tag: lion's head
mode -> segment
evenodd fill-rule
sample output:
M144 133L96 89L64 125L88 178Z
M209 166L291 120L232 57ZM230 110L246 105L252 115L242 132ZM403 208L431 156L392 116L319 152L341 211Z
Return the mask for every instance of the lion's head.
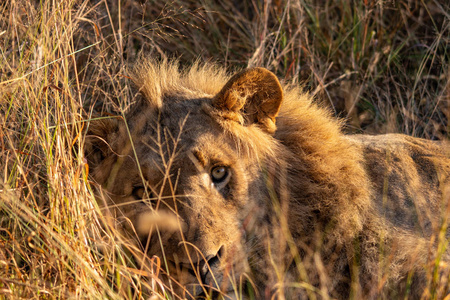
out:
M102 186L102 196L115 218L128 234L137 238L143 249L150 257L156 255L166 262L170 278L178 285L187 287L187 292L195 297L208 291L208 287L229 295L234 295L251 275L248 254L253 242L249 236L258 231L264 231L261 224L268 221L265 208L273 190L267 183L271 173L271 164L276 158L278 144L272 136L276 128L275 122L283 97L283 91L275 75L263 68L248 69L229 78L222 71L209 67L194 67L188 72L178 72L172 64L150 62L137 68L134 76L142 97L127 116L125 121L118 119L101 120L91 124L86 145L86 152L92 175L96 182ZM156 214L161 222L152 222ZM166 225L173 220L174 224Z

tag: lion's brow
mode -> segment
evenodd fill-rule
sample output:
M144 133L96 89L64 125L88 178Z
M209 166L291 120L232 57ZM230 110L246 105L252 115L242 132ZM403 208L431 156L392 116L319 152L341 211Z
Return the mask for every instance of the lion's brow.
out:
M203 170L206 166L207 165L207 161L203 153L197 150L190 151L188 155L191 160L199 171Z

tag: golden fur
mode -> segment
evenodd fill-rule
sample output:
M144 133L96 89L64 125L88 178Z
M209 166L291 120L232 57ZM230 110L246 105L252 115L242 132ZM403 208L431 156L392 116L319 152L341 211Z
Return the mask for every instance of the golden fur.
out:
M314 104L308 95L292 85L281 85L273 74L262 68L249 69L231 77L221 68L214 65L199 65L180 71L176 63L148 60L138 65L132 75L139 90L137 102L126 117L126 124L116 119L101 121L91 125L85 147L93 178L103 187L106 202L126 233L139 241L145 253L166 258L168 275L163 279L175 292L191 297L218 291L237 299L240 289L247 290L245 282L251 284L260 299L274 295L290 298L334 297L339 298L428 297L432 286L439 297L448 294L448 250L438 251L443 244L448 243L450 232L447 228L450 184L450 156L448 144L433 142L401 135L366 136L362 135L346 136L341 131L341 122L331 117L328 111ZM439 278L433 284L429 266L434 264ZM171 218L177 223L165 226L161 220ZM164 215L154 224L149 216Z

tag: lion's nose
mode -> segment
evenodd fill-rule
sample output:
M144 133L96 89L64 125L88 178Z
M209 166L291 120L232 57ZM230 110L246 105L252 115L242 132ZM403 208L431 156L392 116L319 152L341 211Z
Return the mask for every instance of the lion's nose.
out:
M201 278L202 282L208 285L213 285L214 287L214 281L220 280L223 278L218 278L216 277L221 277L223 276L219 276L220 272L218 272L220 268L220 260L222 256L224 251L223 247L221 247L217 253L216 255L211 255L207 257L206 256L206 261L201 262L200 265L200 270Z

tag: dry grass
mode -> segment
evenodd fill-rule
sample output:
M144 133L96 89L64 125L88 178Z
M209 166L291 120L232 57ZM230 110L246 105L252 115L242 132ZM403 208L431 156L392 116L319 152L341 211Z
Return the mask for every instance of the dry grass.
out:
M130 253L136 251L111 229L95 201L88 179L88 169L82 154L83 131L94 116L123 115L134 100L125 68L138 59L140 53L160 57L179 57L181 64L189 64L195 59L216 61L231 69L240 68L250 65L268 67L283 79L301 83L339 116L348 118L348 131L376 133L399 132L434 139L449 139L450 97L449 41L450 37L450 7L446 1L425 0L377 1L307 1L301 0L247 1L172 1L42 1L6 0L0 7L0 297L19 299L87 298L91 299L120 298L134 299L159 285L156 275L134 269Z

